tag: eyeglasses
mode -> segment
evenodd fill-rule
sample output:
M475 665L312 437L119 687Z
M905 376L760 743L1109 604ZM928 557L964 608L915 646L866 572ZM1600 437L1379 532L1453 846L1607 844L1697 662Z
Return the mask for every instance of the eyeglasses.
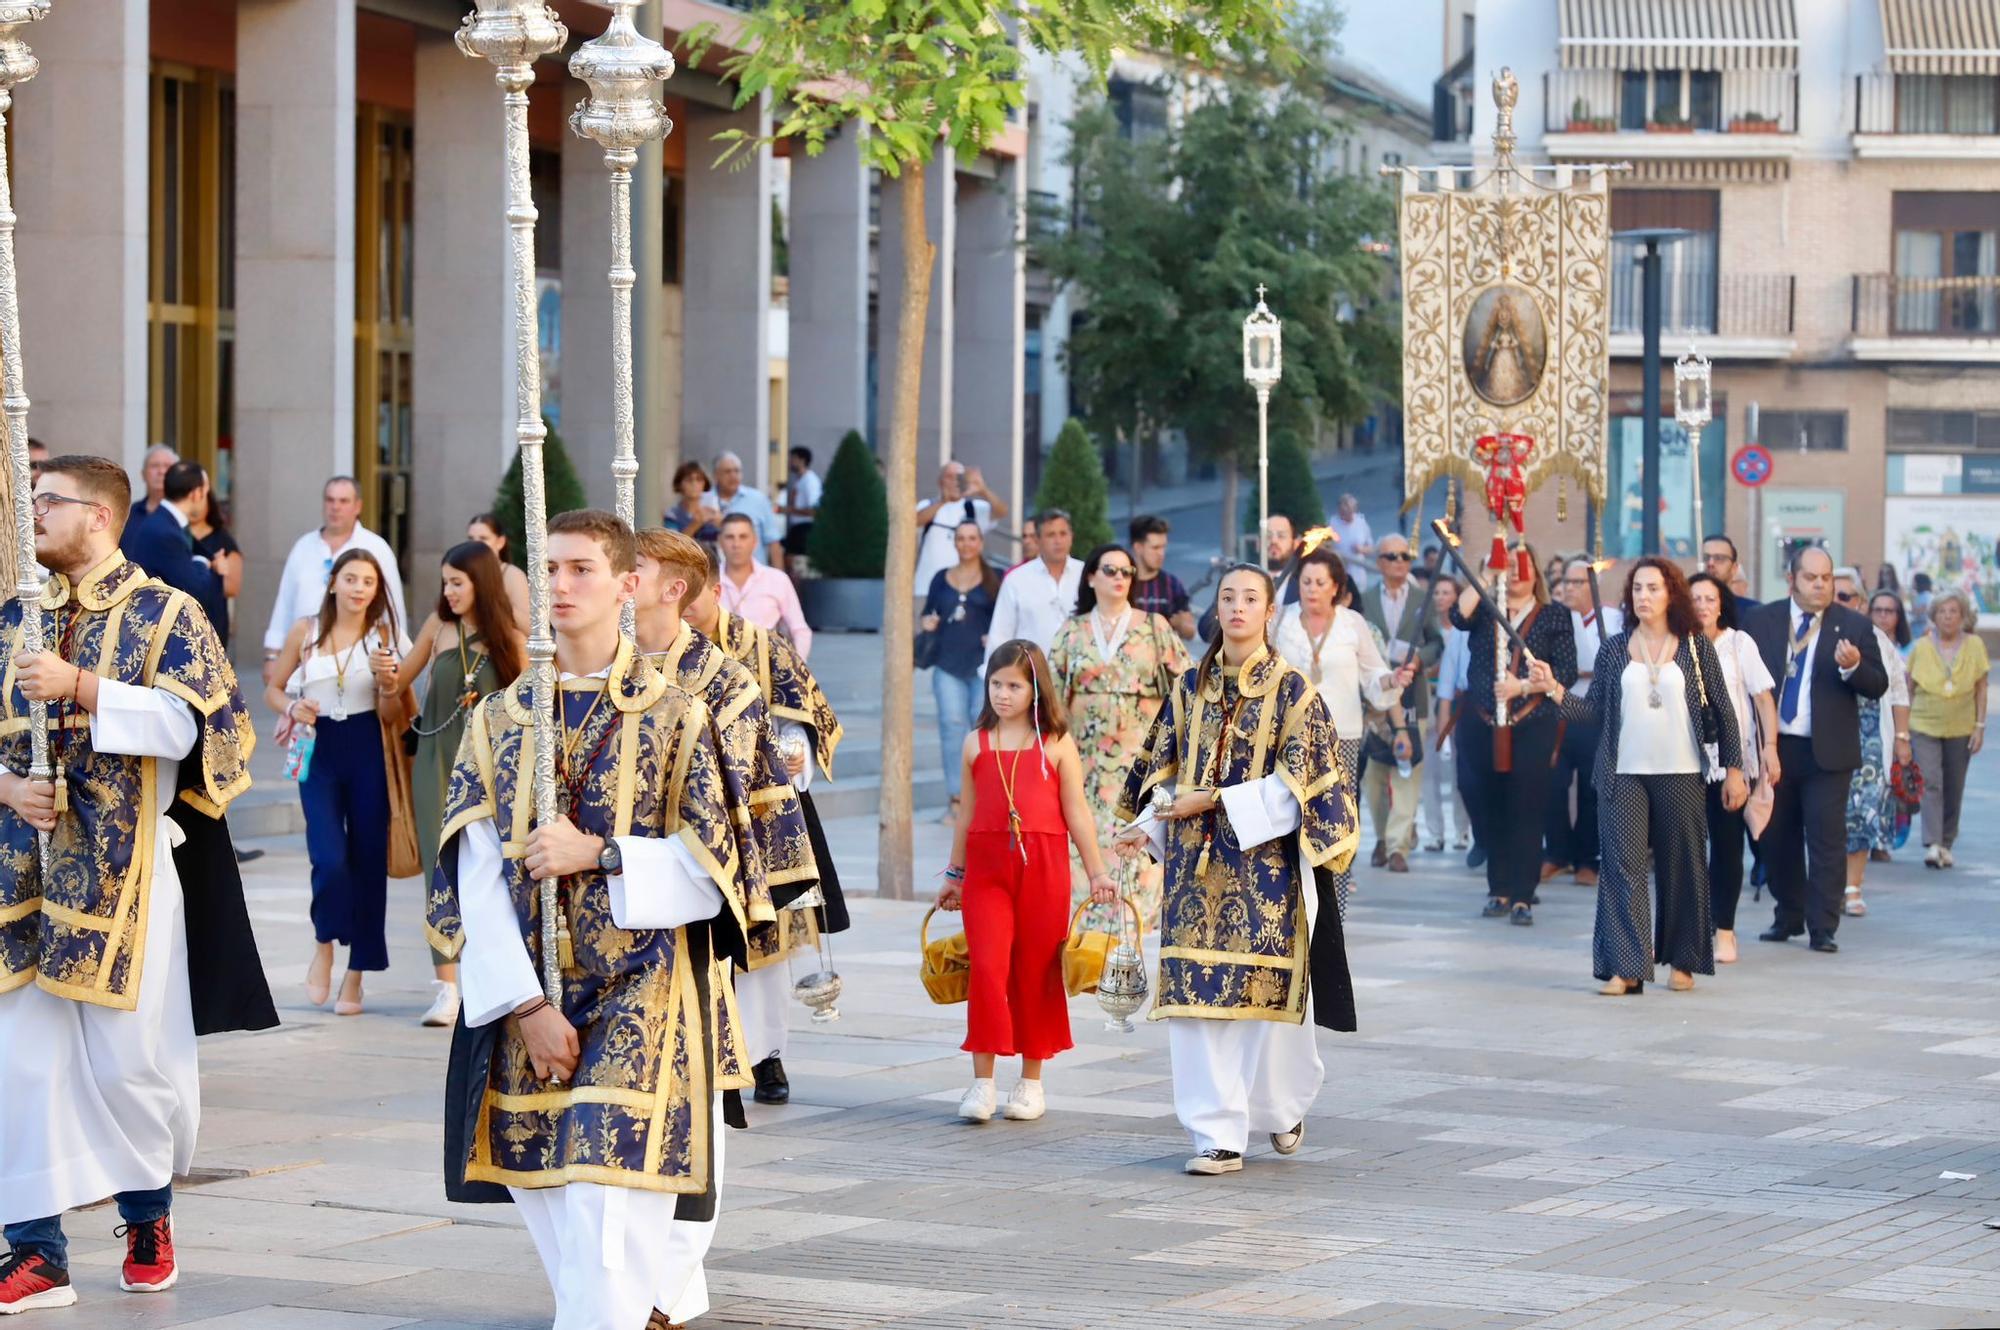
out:
M1844 604L1857 604L1861 602L1862 598L1858 593L1836 593L1836 600Z
M107 507L98 501L76 498L50 493L35 495L31 506L36 517L46 517L58 505L72 505L94 507Z
M1399 562L1406 563L1411 562L1412 556L1406 552L1381 552L1377 557L1379 561Z
M1131 567L1106 565L1101 567L1097 570L1100 575L1123 579L1131 579L1134 575L1134 571Z

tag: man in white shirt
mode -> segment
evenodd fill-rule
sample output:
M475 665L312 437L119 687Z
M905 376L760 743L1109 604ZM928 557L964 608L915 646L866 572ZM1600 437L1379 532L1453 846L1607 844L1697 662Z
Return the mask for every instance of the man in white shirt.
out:
M1074 613L1084 563L1069 555L1074 538L1071 517L1060 509L1049 509L1038 515L1039 558L1010 572L1002 583L987 636L989 655L1003 643L1017 638L1032 641L1046 653L1062 623Z
M784 513L786 527L783 543L786 554L792 557L805 556L816 513L823 496L823 480L812 468L813 455L810 449L802 446L791 447L788 457L788 481L785 498Z
M350 476L335 476L323 486L323 521L320 527L301 536L288 554L264 640L264 681L269 686L273 669L291 626L301 618L318 613L336 559L350 547L369 551L382 566L399 630L406 632L410 622L405 608L402 581L395 554L383 538L359 523L362 506L358 483Z
M759 542L753 554L756 562L777 565L783 564L785 527L768 497L762 491L743 485L743 462L734 452L722 452L714 460L715 488L704 498L724 515L742 513L753 521Z
M938 475L938 497L919 503L916 518L918 533L918 557L913 586L919 610L937 573L957 564L954 536L957 526L969 520L979 525L982 535L998 520L1004 520L1010 511L1008 505L988 488L980 471L957 461L947 462Z
M770 630L782 627L802 657L808 656L813 634L803 615L799 599L789 577L777 568L756 563L757 531L749 515L732 512L723 518L717 544L725 562L720 584L722 603L726 610Z
M1555 790L1546 828L1542 881L1572 870L1578 885L1596 886L1599 869L1598 793L1594 781L1594 764L1601 727L1569 720L1552 770ZM1617 606L1605 606L1599 621L1589 590L1590 560L1580 555L1567 561L1555 590L1558 600L1571 612L1578 670L1577 682L1568 690L1580 696L1588 696L1598 652L1604 640L1622 631L1622 617ZM1575 788L1575 812L1572 818L1570 798L1572 784Z
M1338 539L1337 550L1360 591L1366 591L1370 582L1368 564L1374 554L1374 538L1367 518L1359 512L1357 497L1350 492L1340 495L1336 513L1327 523Z

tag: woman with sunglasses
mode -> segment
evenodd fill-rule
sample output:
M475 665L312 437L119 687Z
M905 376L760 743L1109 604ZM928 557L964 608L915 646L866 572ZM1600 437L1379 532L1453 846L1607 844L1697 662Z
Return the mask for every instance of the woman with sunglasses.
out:
M1895 838L1896 816L1889 783L1890 761L1906 765L1914 761L1910 735L1910 698L1908 674L1902 653L1912 640L1900 598L1893 590L1880 590L1868 599L1867 612L1877 634L1877 646L1889 677L1889 688L1880 699L1863 699L1859 705L1863 763L1852 777L1846 817L1847 882L1842 910L1851 917L1867 914L1863 888L1867 863L1878 852L1886 860ZM1844 570L1836 576L1836 599L1851 608L1862 609L1859 578Z
M1085 562L1076 613L1059 628L1048 656L1074 739L1083 760L1086 792L1097 826L1112 827L1129 768L1139 755L1174 681L1192 665L1182 640L1165 617L1138 609L1129 602L1137 564L1126 547L1111 543L1094 549ZM1150 928L1159 912L1162 870L1142 857L1117 861L1111 869L1121 897L1134 901L1144 926ZM1093 905L1084 920L1088 929L1121 933L1125 922L1122 904ZM1072 910L1089 896L1089 886L1081 873L1073 874Z

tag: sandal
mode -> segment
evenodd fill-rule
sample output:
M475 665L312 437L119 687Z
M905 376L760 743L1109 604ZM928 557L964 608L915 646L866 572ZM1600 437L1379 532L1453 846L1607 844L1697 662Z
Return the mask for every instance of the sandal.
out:
M1862 887L1857 884L1850 884L1845 888L1844 913L1849 916L1859 917L1867 915L1867 907L1862 894Z
M1517 926L1531 926L1534 922L1531 905L1527 902L1518 901L1513 904L1511 912L1510 923Z

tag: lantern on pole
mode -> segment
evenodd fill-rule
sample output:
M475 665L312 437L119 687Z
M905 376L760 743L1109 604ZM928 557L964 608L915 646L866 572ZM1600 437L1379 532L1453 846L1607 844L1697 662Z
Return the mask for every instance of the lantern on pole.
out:
M1691 540L1697 553L1706 534L1703 518L1703 509L1700 442L1702 429L1712 420L1712 364L1691 342L1687 353L1675 361L1675 419L1688 432L1692 485L1692 507L1693 529Z
M655 39L638 31L631 14L638 0L614 0L612 17L604 33L581 46L570 61L570 72L588 86L591 94L576 107L569 122L572 130L602 147L612 189L610 288L612 295L612 360L614 408L614 511L630 527L637 529L635 483L639 467L635 452L631 293L636 278L631 256L631 184L640 146L668 135L674 126L659 98L657 86L672 76L675 66L671 54ZM636 632L636 603L628 599L622 610L622 630L629 637Z
M546 494L542 446L546 431L541 415L534 237L537 214L531 194L528 98L536 59L561 49L569 35L554 11L537 0L475 0L475 9L462 22L455 41L464 55L491 60L503 95L505 157L509 184L503 212L512 238L507 278L516 322L514 377L531 613L526 649L535 713L535 757L532 786L535 823L549 826L559 817L555 787L555 671L547 567ZM569 932L558 908L557 878L547 878L539 884L539 915L543 989L549 1001L560 1009L562 994L561 954Z
M1258 454L1259 522L1257 537L1260 559L1268 531L1268 402L1272 390L1280 380L1282 371L1281 321L1268 309L1264 297L1267 289L1261 284L1257 287L1258 304L1243 324L1243 372L1245 381L1255 390L1258 406Z

